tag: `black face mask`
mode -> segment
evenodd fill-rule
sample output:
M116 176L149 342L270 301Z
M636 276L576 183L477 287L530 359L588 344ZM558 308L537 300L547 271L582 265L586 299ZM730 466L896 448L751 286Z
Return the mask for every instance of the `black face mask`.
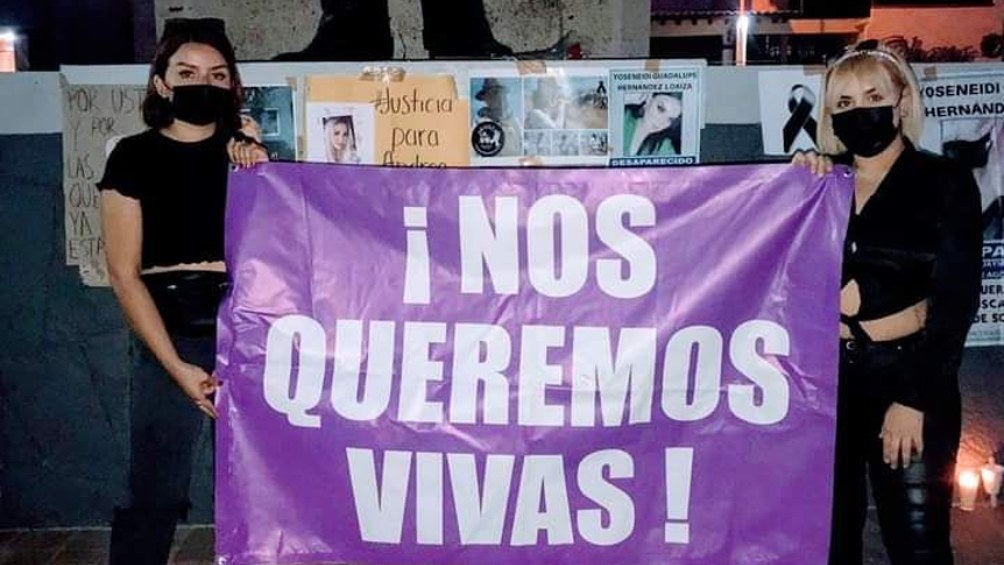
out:
M872 107L861 107L839 113L832 114L832 122L834 133L852 154L863 157L872 157L879 154L891 144L899 134L899 130L893 121L895 107L891 105Z
M228 112L232 111L232 95L229 89L214 86L206 84L199 84L195 85L180 85L172 88L173 96L171 103L174 117L179 120L196 125L207 125L222 120Z
M953 140L943 143L942 151L945 156L958 161L968 168L982 168L987 165L991 143L990 134L989 132L978 140Z

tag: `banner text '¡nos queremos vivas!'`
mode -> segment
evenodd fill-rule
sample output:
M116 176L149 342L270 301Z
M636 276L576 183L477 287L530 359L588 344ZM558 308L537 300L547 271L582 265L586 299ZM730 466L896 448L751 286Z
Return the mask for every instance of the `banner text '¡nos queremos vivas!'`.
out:
M573 426L596 426L596 395L600 400L602 426L622 426L625 410L630 424L651 422L657 367L656 328L620 327L616 355L611 350L611 328L526 325L520 329L516 395L510 395L513 340L508 330L500 325L469 323L403 322L400 336L394 320L336 320L330 403L340 417L360 421L377 419L387 412L395 383L392 375L398 374L396 419L405 422L476 424L480 412L485 424L510 424L510 402L515 399L515 422L522 426L565 426L565 408L545 401L547 390L565 382L561 367L547 363L551 350L565 348L570 333L572 369L569 423ZM728 384L726 397L730 411L743 421L764 426L782 421L788 409L788 382L781 368L757 352L761 345L765 356L786 356L790 348L787 330L767 320L750 320L735 328L726 345L720 330L709 326L691 326L675 331L663 348L660 408L668 419L693 422L710 416L719 403L725 357L750 382ZM533 290L548 297L569 297L585 285L589 270L589 217L581 201L566 195L548 195L531 204L526 216L526 271ZM306 316L290 315L271 325L266 350L265 395L270 407L287 415L291 425L319 427L321 417L309 413L320 404L328 363L328 336L320 323ZM490 279L495 294L519 293L518 198L496 196L491 220L480 196L458 196L461 293L486 293L485 278ZM652 292L656 278L655 251L645 239L629 229L656 225L653 202L641 196L620 194L607 197L596 206L596 237L620 258L596 259L597 287L610 297L630 299ZM404 303L430 303L426 209L407 206L402 215L408 239ZM448 408L426 397L428 383L447 379L450 389ZM449 371L430 355L430 349L448 345L453 353ZM561 245L555 245L556 223Z

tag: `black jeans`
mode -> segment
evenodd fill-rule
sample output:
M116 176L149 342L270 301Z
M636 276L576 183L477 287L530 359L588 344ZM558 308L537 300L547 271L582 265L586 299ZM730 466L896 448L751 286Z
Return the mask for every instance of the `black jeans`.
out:
M112 525L110 565L163 565L167 563L177 521L186 518L190 504L188 495L193 463L194 447L207 418L199 411L145 346L134 338L133 357L134 368L130 394L131 442L129 483L130 499L128 507L116 509ZM181 358L211 371L214 365L215 336L191 337L172 335L172 340Z
M885 548L893 565L952 565L953 559L950 542L950 517L955 460L959 442L960 420L957 396L946 395L944 407L925 412L923 433L924 449L921 457L915 457L907 468L893 469L883 462L882 441L879 437L885 413L891 402L891 384L905 376L917 339L906 338L895 342L869 343L841 341L833 511L829 565L860 565L862 561L862 537L867 507L866 480L870 480Z

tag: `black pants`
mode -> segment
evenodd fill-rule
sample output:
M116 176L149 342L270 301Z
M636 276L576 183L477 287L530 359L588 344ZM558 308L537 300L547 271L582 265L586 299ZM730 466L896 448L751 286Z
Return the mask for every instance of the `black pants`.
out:
M133 349L134 369L130 392L131 436L130 471L129 476L130 502L128 507L116 509L112 525L110 565L163 565L167 563L177 521L186 517L190 504L188 495L193 464L194 446L207 420L138 338ZM214 365L215 337L211 335L196 338L173 335L172 340L181 358L210 371Z
M952 565L953 559L950 542L950 516L954 470L960 431L960 419L957 396L947 395L943 407L925 412L923 433L924 447L922 456L915 457L907 468L893 469L883 462L882 441L879 437L885 413L892 402L891 385L904 377L917 340L908 338L899 341L871 344L849 341L841 342L833 507L829 565L858 565L862 563L862 537L867 507L866 480L870 480L885 548L893 565Z

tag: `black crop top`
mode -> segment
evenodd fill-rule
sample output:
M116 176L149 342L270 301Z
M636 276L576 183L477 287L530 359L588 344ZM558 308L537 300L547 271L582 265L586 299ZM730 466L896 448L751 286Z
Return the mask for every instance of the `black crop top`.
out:
M856 318L860 320L875 319L894 313L926 299L929 308L913 375L899 388L897 402L923 410L939 394L952 392L941 385L954 383L965 339L978 306L982 266L981 252L982 228L979 190L970 171L943 157L918 150L907 140L906 147L859 214L851 214L844 250L843 281L856 280L860 288L861 305Z
M108 158L103 177L96 185L101 190L111 189L140 202L142 213L142 268L223 260L225 198L229 161L226 149L228 137L219 133L205 140L197 142L178 142L152 129L120 140Z

